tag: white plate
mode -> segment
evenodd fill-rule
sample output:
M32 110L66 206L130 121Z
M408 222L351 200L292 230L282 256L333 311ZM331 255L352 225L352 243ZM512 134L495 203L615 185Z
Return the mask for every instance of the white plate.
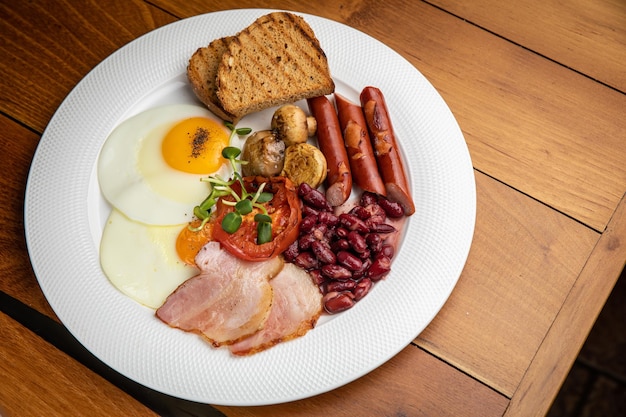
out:
M44 294L61 321L84 346L113 369L139 383L172 396L205 403L228 405L259 405L286 402L320 394L352 381L380 366L409 344L430 322L448 298L457 281L468 255L475 223L475 181L467 146L452 113L430 83L406 60L380 42L352 28L315 16L303 15L314 30L326 52L338 92L357 102L360 90L369 84L379 87L385 94L397 136L401 142L417 210L407 223L404 241L394 260L391 274L354 308L321 323L305 336L250 357L235 358L224 349L213 349L197 336L169 328L154 317L154 312L135 303L117 291L105 277L99 265L98 248L103 222L110 210L100 195L95 169L100 148L110 131L125 118L149 107L175 102L196 102L184 76L187 60L197 48L218 37L233 34L270 10L252 9L220 12L197 16L162 27L124 46L101 63L78 84L60 106L45 131L32 162L25 199L25 229L32 265Z

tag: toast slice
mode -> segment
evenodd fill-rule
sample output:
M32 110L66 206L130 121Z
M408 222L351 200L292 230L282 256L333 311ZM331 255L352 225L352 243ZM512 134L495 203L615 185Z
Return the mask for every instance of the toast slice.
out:
M335 86L329 70L327 58L311 28L302 17L286 12L274 12L261 17L239 33L229 42L227 51L223 53L217 71L217 96L223 110L237 118L274 106L295 102L302 99L330 94L334 92Z
M219 117L227 121L236 122L236 118L231 114L225 111L222 107L217 95L217 70L223 54L228 50L228 46L234 37L232 35L227 37L215 39L208 46L197 49L190 59L187 68L187 76L194 92L198 99L203 103L215 114Z

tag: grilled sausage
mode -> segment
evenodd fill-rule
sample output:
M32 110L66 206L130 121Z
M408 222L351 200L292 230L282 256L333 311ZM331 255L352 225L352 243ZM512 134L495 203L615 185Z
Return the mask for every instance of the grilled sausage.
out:
M378 169L367 127L361 106L354 103L336 93L334 94L339 121L343 135L345 145L353 178L353 182L363 190L382 195L386 195L386 191Z
M317 132L318 146L326 158L327 164L328 174L326 178L326 198L331 206L337 206L342 204L347 200L350 195L352 187L352 178L346 149L344 145L337 114L333 105L324 95L319 97L311 98L307 100L310 112L317 122Z
M389 114L383 94L378 88L368 86L363 89L360 96L361 103L373 146L380 173L386 188L388 198L399 203L404 209L405 215L409 216L414 213L415 209L400 153L397 144Z

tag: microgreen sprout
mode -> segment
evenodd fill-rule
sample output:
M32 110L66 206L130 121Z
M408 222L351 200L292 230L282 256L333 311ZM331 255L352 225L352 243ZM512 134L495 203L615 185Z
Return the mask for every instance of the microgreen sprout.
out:
M189 227L193 231L200 231L209 220L212 209L221 197L232 196L235 201L222 200L222 203L234 207L234 211L230 212L222 219L221 226L224 231L231 234L236 232L242 224L242 216L249 214L256 208L260 212L255 215L254 220L257 224L257 244L262 244L271 241L271 224L272 220L263 204L273 199L273 194L269 192L264 192L265 183L261 184L255 193L250 193L246 190L243 178L237 170L237 164L244 164L248 162L237 159L242 151L236 147L229 146L222 149L222 156L229 161L233 170L233 177L227 181L217 174L201 179L211 185L211 192L202 203L194 208L194 214L202 223L197 227ZM245 135L250 133L252 129L246 128L235 129L232 123L226 122L226 126L232 131L232 135ZM241 195L237 194L231 187L236 182L240 182Z

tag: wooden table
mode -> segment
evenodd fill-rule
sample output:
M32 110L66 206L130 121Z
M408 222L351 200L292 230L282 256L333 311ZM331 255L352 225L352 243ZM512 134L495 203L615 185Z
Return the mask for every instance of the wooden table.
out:
M500 2L493 0L463 2L450 0L365 2L360 0L307 2L306 7L294 0L209 2L198 0L73 0L18 2L4 0L0 2L0 111L2 208L0 214L0 415L225 415L229 416L334 415L540 416L546 413L626 261L626 3L618 0ZM54 112L71 89L99 62L130 41L154 29L186 17L223 9L270 6L318 15L350 25L384 42L414 64L440 92L459 122L472 156L477 188L477 223L469 258L457 286L442 310L422 334L390 361L364 377L331 392L292 403L260 407L225 407L191 403L155 393L122 377L98 361L67 335L42 293L30 265L24 237L23 202L28 169L39 139Z

